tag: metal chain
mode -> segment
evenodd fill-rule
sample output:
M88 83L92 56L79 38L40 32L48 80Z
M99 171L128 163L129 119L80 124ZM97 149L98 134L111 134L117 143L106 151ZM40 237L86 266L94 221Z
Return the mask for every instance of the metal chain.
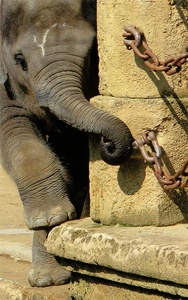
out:
M145 160L146 161L153 164L153 170L156 177L158 181L163 187L166 190L180 189L184 188L188 186L188 179L184 180L183 176L184 177L188 176L188 158L185 162L181 168L173 175L171 175L167 172L162 169L162 164L160 160L161 155L162 153L161 148L158 143L155 133L151 130L143 134L142 138L140 138L136 139L133 143L133 148L135 149L139 149L142 155ZM151 147L152 151L152 153L148 154L148 152L145 147L146 144Z
M188 158L185 162L181 168L173 175L171 175L167 172L162 169L162 164L160 160L161 154L162 153L161 148L158 143L155 133L151 130L143 134L142 138L136 139L133 143L133 148L139 149L144 159L148 162L153 164L153 170L158 182L162 185L165 190L181 189L188 186L188 179L184 180L183 181L184 177L188 176L188 172L186 171L188 167ZM186 47L186 52L182 54L177 57L172 56L163 62L160 61L150 48L146 42L144 38L144 34L138 31L138 29L134 26L124 26L125 33L123 33L124 40L124 44L126 45L128 50L133 49L134 53L140 58L144 60L145 65L154 71L164 71L168 75L172 75L180 71L183 64L187 62L188 54L188 47ZM148 154L148 153L145 147L146 144L151 147L152 153ZM143 54L139 49L142 45Z
M172 75L176 73L180 72L182 65L187 62L188 55L188 51L186 46L185 52L177 57L173 56L167 59L163 62L158 59L158 58L153 52L148 45L145 40L144 34L140 32L139 31L135 26L125 26L124 28L125 32L123 34L124 39L124 43L126 46L128 50L133 49L134 53L140 58L143 59L144 62L147 67L153 71L162 71L166 72L167 75ZM142 45L143 53L139 50L139 49Z

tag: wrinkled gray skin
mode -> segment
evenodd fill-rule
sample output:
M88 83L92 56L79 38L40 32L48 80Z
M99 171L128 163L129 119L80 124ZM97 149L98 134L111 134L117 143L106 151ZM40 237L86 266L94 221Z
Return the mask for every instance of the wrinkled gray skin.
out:
M89 0L31 0L0 0L1 14L0 90L1 124L0 132L1 136L1 160L3 165L16 182L23 205L25 221L29 229L35 229L33 244L33 267L29 275L29 281L32 286L42 286L63 284L69 280L70 273L62 269L55 257L47 253L44 246L44 241L50 229L54 226L80 216L83 203L88 194L88 144L87 133L93 133L103 137L101 144L101 157L108 163L113 165L120 164L130 157L131 151L132 136L126 125L115 117L94 107L89 103L88 99L97 93L97 63L95 19L95 1Z

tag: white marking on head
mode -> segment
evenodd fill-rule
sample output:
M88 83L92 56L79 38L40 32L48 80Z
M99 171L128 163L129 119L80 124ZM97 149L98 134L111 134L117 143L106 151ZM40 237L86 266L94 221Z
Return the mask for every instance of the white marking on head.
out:
M45 56L45 46L47 39L48 33L49 35L50 30L56 26L57 26L57 22L56 24L52 25L50 28L45 31L42 42L40 45L37 41L37 39L35 35L33 35L33 39L34 43L36 43L38 47L40 47L42 51L42 56Z

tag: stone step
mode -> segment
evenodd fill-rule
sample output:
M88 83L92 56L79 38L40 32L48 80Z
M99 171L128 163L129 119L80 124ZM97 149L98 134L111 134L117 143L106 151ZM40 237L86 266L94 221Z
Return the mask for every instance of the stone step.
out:
M95 290L93 287L89 292L89 297L93 291L98 289L104 279L106 280L104 287L108 286L108 292L110 292L111 285L117 283L118 287L121 283L121 290L122 294L118 297L114 295L114 300L126 299L125 287L129 285L129 289L137 288L140 291L144 291L145 296L136 299L149 299L144 298L149 291L160 294L150 299L188 299L188 246L187 242L188 238L188 231L187 224L181 224L173 226L159 227L136 227L114 226L106 226L95 223L89 218L84 218L86 219L70 221L54 228L49 234L46 244L47 250L51 253L57 256L62 257L64 266L73 271L72 282L70 288L71 295L78 299L96 299L86 297L80 298L80 293L85 296L88 291L89 281L93 281L92 286L96 285ZM99 299L107 299L105 295Z

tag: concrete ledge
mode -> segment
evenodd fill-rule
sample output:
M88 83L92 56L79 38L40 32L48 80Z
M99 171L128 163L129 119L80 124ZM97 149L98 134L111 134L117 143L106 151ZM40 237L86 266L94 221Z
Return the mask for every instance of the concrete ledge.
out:
M188 246L187 242L188 236L187 224L165 227L137 227L105 226L93 222L90 218L64 223L60 226L53 229L50 233L46 243L47 250L57 256L70 260L65 262L69 266L76 272L109 280L143 288L156 290L184 297L188 297Z

